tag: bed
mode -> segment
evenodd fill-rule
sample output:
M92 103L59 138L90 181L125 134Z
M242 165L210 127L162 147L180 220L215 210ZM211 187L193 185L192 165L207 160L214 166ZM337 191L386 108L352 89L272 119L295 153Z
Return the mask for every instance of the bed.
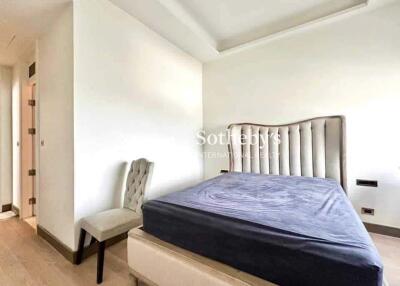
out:
M344 118L339 116L312 119L287 125L271 126L252 124L234 124L229 126L230 142L229 147L231 172L203 182L196 186L144 203L142 232L148 239L132 232L128 241L128 261L132 274L151 284L160 286L187 285L189 277L196 277L197 285L234 285L232 278L249 285L256 285L260 281L280 285L345 285L381 286L383 278L383 268L378 254L369 236L346 196ZM158 269L176 269L166 271L171 279L160 280L160 271L141 275L147 271L133 253L147 249L146 258L154 256L153 265L157 264ZM214 273L220 278L210 284L210 271L198 271L202 261L193 262L188 254L209 259L215 263ZM247 281L231 275L237 272L243 273L249 277ZM146 247L138 247L139 243L148 243ZM223 280L229 276L231 283ZM227 273L225 266L232 271Z

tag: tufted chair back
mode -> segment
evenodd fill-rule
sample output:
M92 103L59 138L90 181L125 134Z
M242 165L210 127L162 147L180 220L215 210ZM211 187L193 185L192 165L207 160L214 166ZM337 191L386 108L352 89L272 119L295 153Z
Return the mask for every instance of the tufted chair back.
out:
M126 187L124 198L123 207L130 209L134 211L139 214L143 214L141 209L143 202L145 193L149 186L151 178L153 166L153 163L143 158L132 161L127 178Z

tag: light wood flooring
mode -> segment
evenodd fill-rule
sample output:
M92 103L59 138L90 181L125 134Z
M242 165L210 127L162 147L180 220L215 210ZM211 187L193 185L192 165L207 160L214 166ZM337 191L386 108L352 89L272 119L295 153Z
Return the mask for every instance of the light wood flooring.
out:
M37 236L35 230L27 223L17 218L13 218L8 220L0 221L0 286L38 285L61 286L65 285L71 286L80 285L85 286L96 285L96 255L89 257L79 266L73 265L62 256L44 240ZM103 285L125 286L129 284L128 270L126 252L126 240L107 249L105 257L104 280Z
M35 231L29 224L16 218L12 218L8 220L0 221L0 285L4 286L35 285L64 286L62 285L71 286L80 285L85 286L96 285L96 255L89 257L79 266L73 265L62 256L46 242L36 235ZM107 248L105 258L104 279L103 286L110 285L122 286L129 285L129 280L126 250L126 240ZM385 265L385 274L390 286L400 286L400 239L374 234L371 235L379 250Z
M383 261L384 265L384 274L390 286L400 286L400 238L397 238L371 233L370 234L376 246Z
M29 217L24 219L24 221L28 224L33 228L36 230L37 228L36 216L32 216L34 217Z

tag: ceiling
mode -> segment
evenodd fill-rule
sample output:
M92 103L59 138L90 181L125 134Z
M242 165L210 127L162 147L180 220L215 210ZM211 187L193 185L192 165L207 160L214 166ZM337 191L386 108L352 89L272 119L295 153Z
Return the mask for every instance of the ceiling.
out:
M177 46L201 61L206 62L227 54L242 50L300 30L307 27L311 27L355 13L360 13L389 2L398 0L109 0L116 5ZM12 65L21 57L31 54L35 41L51 24L70 0L0 0L0 65Z
M25 56L33 51L35 41L40 35L60 13L70 0L0 0L0 65L13 66L18 59Z
M216 42L218 51L223 51L240 45L305 23L332 14L345 10L364 3L364 0L304 0L298 1L288 0L284 1L268 0L201 0L177 0L182 7L203 27Z
M195 57L202 61L208 61L228 53L263 42L274 37L339 16L366 6L371 1L383 1L380 0L253 0L109 0L173 43Z

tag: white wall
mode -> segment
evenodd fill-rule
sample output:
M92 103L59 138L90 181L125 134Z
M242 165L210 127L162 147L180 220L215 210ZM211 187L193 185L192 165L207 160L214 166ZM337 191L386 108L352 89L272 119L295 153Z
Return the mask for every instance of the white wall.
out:
M399 130L400 114L400 3L385 7L293 35L207 64L203 67L204 123L207 132L221 132L228 124L236 122L248 122L277 124L290 122L322 115L339 114L346 114L348 124L347 133L349 187L351 200L358 212L362 206L375 208L376 216L363 216L363 220L396 227L400 227L400 134ZM219 169L228 169L228 159L205 159L205 177L217 176ZM379 189L372 189L355 186L355 178L379 180ZM225 153L227 146L205 146L205 151Z
M39 118L39 125L40 139L44 141L44 146L40 146L40 173L38 177L40 178L39 207L38 223L66 245L72 249L74 245L74 153L73 144L74 140L73 127L73 62L73 16L72 3L49 28L49 30L38 40L38 64Z
M23 68L22 64L17 64L13 67L12 86L12 165L13 163L12 170L12 201L13 205L20 209L21 203L21 191L20 168L21 167L20 160L20 103L22 87L22 72Z
M21 176L20 171L21 165L20 151L21 136L20 131L21 121L20 123L21 115L21 101L22 93L26 92L26 88L28 84L28 72L29 64L34 61L34 57L30 56L26 59L20 58L17 63L13 66L12 73L12 171L12 204L16 207L21 210Z
M11 144L12 140L11 123L11 112L12 90L12 68L0 66L0 213L2 205L10 204L12 200L12 155Z
M165 40L135 19L106 0L74 1L74 29L75 75L74 79L75 141L75 219L76 223L82 217L114 206L116 194L120 188L123 163L143 156L155 162L155 166L151 189L146 197L154 197L170 191L175 191L202 179L203 166L201 155L201 146L197 144L196 134L202 127L202 64L186 54Z

